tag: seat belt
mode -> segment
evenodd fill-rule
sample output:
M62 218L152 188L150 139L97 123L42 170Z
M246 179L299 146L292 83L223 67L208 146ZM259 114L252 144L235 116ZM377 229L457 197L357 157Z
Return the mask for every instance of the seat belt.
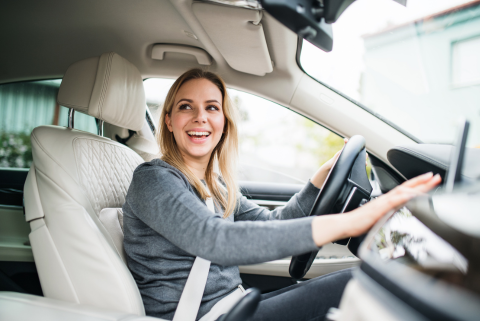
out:
M209 272L211 262L197 256L188 277L172 321L195 321L201 303ZM215 213L214 204L212 198L206 199L206 204L209 210Z

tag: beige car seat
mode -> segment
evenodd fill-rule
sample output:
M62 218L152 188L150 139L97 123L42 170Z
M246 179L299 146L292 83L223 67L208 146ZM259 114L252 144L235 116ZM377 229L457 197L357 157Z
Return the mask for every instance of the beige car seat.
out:
M118 208L122 206L135 168L144 160L129 148L108 138L69 128L54 126L41 126L34 129L31 135L33 162L25 184L25 203L26 219L31 225L30 240L44 295L49 298L96 306L144 316L144 307L136 284L124 261L122 251L99 220L100 211L105 208ZM58 96L58 103L116 126L136 131L141 130L145 122L146 106L142 78L136 67L115 53L106 53L98 57L94 57L77 62L69 67L63 79Z

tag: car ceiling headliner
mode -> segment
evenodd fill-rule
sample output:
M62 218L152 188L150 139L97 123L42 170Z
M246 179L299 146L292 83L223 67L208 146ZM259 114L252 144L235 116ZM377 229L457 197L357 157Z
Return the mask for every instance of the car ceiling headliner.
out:
M370 152L387 162L386 153L394 145L414 142L368 112L362 109L308 77L298 65L296 59L298 36L265 12L261 21L270 57L274 64L273 71L261 77L237 71L229 66L192 11L192 0L3 0L0 12L1 47L0 54L0 83L44 79L61 78L70 64L80 60L113 51L124 57L136 66L144 78L155 77L175 78L190 68L200 67L193 56L182 54L167 53L164 60L152 60L151 55L152 45L159 43L180 44L204 48L214 60L207 69L220 75L229 87L246 91L263 97L299 112L344 136L352 136L361 132L371 144ZM319 94L332 98L333 104L323 103ZM196 34L198 40L188 37L183 30ZM234 31L230 40L234 46L236 37Z
M275 64L274 72L262 77L251 75L236 71L229 67L191 11L192 0L98 0L70 1L51 0L39 1L26 0L3 3L0 13L0 27L2 31L2 49L0 53L0 83L38 79L60 78L71 63L76 61L111 51L116 52L137 66L144 78L153 77L176 77L189 68L199 67L193 57L180 54L167 54L164 61L150 59L152 45L156 43L164 43L188 45L203 48L213 57L215 63L207 69L219 73L230 86L265 95L278 102L288 103L295 86L302 73L295 61L296 43L297 36L266 14L262 20L271 57ZM284 90L274 90L265 85L265 79L281 84ZM188 37L184 31L190 32L198 36L198 40Z

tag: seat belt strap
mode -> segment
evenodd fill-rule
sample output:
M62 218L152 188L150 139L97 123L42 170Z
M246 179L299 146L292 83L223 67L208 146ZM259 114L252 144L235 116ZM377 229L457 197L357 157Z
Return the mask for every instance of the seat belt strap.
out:
M172 321L195 321L196 319L203 295L207 280L211 262L197 256L188 277ZM207 198L206 204L210 211L215 212L214 206L212 198Z
M178 305L174 316L173 321L195 321L200 306L208 275L211 262L200 257L196 257L184 288Z

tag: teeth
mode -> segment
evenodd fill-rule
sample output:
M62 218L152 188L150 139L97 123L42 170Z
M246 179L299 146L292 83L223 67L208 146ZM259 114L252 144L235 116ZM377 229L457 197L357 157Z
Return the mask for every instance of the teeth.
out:
M187 132L188 135L203 136L207 136L211 133L207 132L200 132L191 131Z

